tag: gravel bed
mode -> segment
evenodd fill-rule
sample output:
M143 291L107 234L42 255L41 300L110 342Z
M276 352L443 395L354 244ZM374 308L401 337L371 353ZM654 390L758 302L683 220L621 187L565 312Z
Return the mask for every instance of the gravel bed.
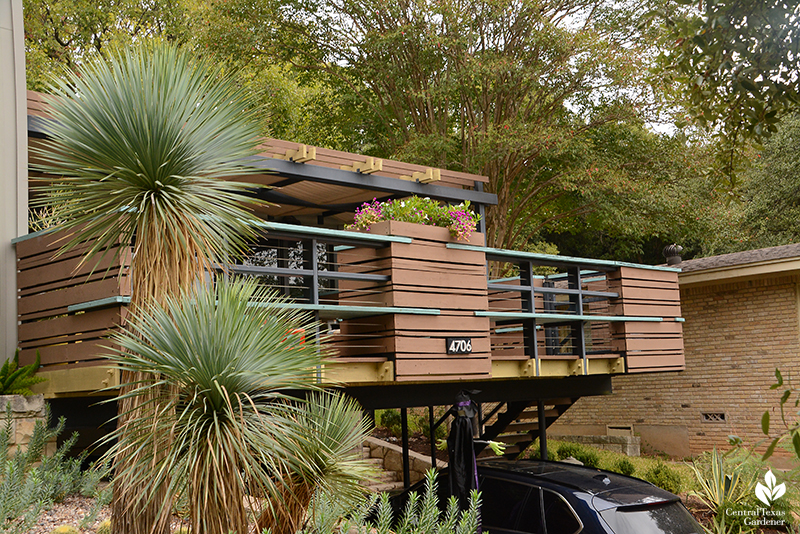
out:
M95 534L97 528L103 520L110 519L111 514L109 506L102 506L97 515L96 520L80 528L82 521L93 512L94 498L77 495L72 495L65 498L62 502L54 504L52 508L43 511L37 523L26 534L49 534L56 528L63 525L73 526L82 534ZM186 526L186 523L177 517L173 516L171 528L174 533L181 526Z
M98 525L104 520L110 518L110 510L108 506L102 507L98 514L97 519L84 529L80 529L81 522L92 513L95 502L93 498L76 495L72 495L65 498L62 502L54 504L52 508L43 511L37 523L29 530L29 534L48 534L57 527L64 525L69 525L75 527L83 534L94 534Z

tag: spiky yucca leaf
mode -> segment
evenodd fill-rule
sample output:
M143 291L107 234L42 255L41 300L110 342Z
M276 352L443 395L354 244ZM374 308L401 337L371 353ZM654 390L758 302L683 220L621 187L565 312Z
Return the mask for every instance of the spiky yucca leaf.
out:
M273 534L293 534L301 530L315 494L327 493L344 502L356 502L365 490L359 483L374 477L375 471L368 462L361 457L361 448L371 429L363 417L359 404L345 396L329 392L314 392L299 406L296 417L297 424L306 430L299 441L286 445L287 450L295 448L304 461L299 465L300 469L287 473L282 480L281 499L268 505L257 522L258 530L269 528Z
M249 192L258 186L229 180L256 170L247 167L246 158L254 154L258 139L258 124L246 94L225 81L219 68L173 46L157 45L121 49L107 61L92 61L50 88L55 94L46 98L54 120L44 123L49 142L33 149L36 157L34 168L45 173L31 206L45 208L57 203L61 228L72 232L63 249L73 248L89 240L86 258L105 253L119 243L136 245L131 268L134 305L160 295L177 295L189 288L210 264L242 249L248 239L254 236L253 217L244 206L255 201Z
M303 444L310 431L297 403L288 401L285 391L317 388L314 370L329 353L310 338L303 341L301 331L312 332L315 327L302 312L281 307L282 299L250 282L218 281L216 288L205 286L178 299L167 299L165 306L153 305L131 317L129 331L115 334L112 340L123 349L109 357L123 370L158 375L158 381L132 384L127 397L140 397L157 408L157 417L133 417L126 432L116 431L111 438L119 440L109 454L138 452L135 463L125 466L123 476L148 482L151 499L161 484L169 487L168 494L187 494L193 533L246 533L245 495L264 496L281 506L284 497L282 481L292 472L305 473L310 460ZM346 437L349 432L332 425L338 432L331 440Z

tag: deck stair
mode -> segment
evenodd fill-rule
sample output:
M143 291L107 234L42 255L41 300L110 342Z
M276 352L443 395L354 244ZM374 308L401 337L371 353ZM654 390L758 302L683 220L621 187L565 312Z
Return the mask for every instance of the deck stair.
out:
M366 461L374 466L377 471L377 475L373 481L363 484L366 489L371 492L389 492L391 493L400 491L404 489L404 485L398 473L399 472L383 469L384 460L380 458L371 458L370 446L364 446L362 450L362 456Z
M508 445L505 450L504 458L514 459L537 439L539 435L539 420L538 401L516 401L497 404L487 412L483 419L484 430L480 438L485 441L492 440L502 442ZM543 401L545 424L546 428L556 421L578 399L568 398L554 398Z

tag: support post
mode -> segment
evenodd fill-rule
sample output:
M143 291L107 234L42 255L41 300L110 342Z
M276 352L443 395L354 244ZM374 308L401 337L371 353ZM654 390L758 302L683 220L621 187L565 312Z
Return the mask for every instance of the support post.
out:
M409 445L408 411L405 407L401 409L401 420L402 438L403 460L403 478L404 488L407 489L410 487L410 468Z
M436 428L434 418L434 410L432 405L428 406L429 426L430 437L431 459L431 467L435 470L437 461L436 454L437 450L436 447L436 443L435 432Z
M539 436L540 456L541 460L548 460L546 431L546 418L543 400L537 398L537 408L538 424Z

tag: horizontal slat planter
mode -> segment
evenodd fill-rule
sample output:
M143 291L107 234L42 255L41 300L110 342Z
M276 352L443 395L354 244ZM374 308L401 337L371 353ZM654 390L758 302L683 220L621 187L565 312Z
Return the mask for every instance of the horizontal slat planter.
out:
M350 249L338 257L340 263L351 263L340 268L345 272L371 272L390 275L392 281L380 288L372 287L380 293L369 293L366 289L342 280L339 288L353 291L341 293L340 302L361 303L379 301L386 306L440 309L439 316L393 315L367 321L355 320L342 322L341 331L346 338L340 344L340 354L344 357L368 352L352 344L361 342L382 348L395 362L395 380L401 381L454 380L491 377L491 352L488 318L474 316L474 310L486 310L488 303L484 253L447 249L445 244L452 241L448 229L390 221L372 225L371 233L412 237L412 244L394 243L383 249ZM446 341L447 337L469 337L473 341L471 354L447 355ZM473 234L470 243L483 245L483 235ZM363 293L355 293L354 289L363 289Z
M615 314L638 317L656 316L664 318L662 322L629 322L613 323L609 326L612 338L611 347L625 353L628 373L680 370L685 368L682 332L682 323L677 320L681 317L680 300L677 272L648 270L628 267L622 267L617 271L609 274L609 289L619 293L619 299L612 299L609 308Z
M63 231L24 238L16 243L18 272L18 334L20 346L20 364L28 364L34 361L38 350L43 371L108 363L103 356L108 353L110 342L105 339L111 329L117 328L124 320L127 310L121 303L113 302L104 307L71 313L68 307L102 299L130 296L127 268L130 258L130 249L111 248L103 257L82 262L82 256L89 247L88 243L64 254L58 254L59 247L65 242Z

